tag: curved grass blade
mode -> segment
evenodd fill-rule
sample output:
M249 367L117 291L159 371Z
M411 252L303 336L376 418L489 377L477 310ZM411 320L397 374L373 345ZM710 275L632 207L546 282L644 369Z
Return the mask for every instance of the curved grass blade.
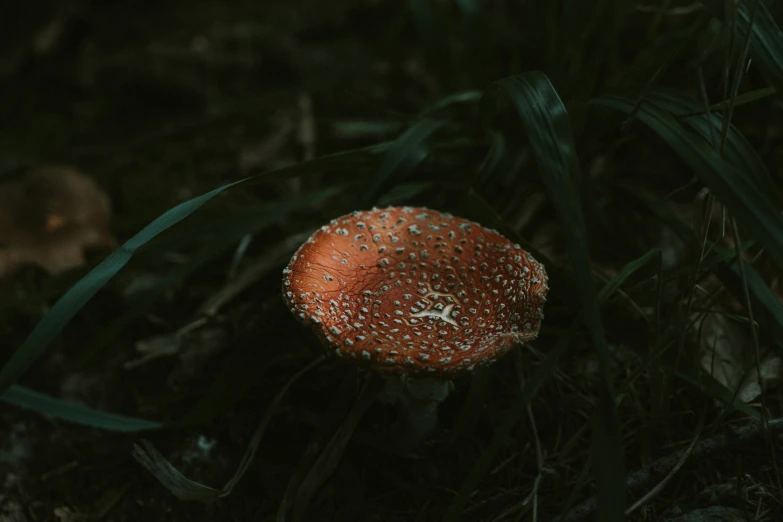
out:
M136 299L132 305L107 326L81 350L77 357L77 362L82 363L110 341L142 315L173 286L179 284L206 264L236 245L245 235L256 233L276 223L282 218L295 211L307 208L334 196L345 189L343 184L304 194L288 200L260 205L249 212L243 212L235 216L231 216L211 231L219 232L186 262L176 267L151 289Z
M567 351L571 344L571 340L577 329L578 322L576 320L567 331L561 335L535 372L525 384L524 388L504 416L502 422L494 427L494 435L488 446L484 449L474 465L470 470L445 515L444 522L457 522L461 520L463 512L475 490L489 471L496 456L516 425L524 414L527 406L535 396L540 388L549 380L557 369L560 359Z
M6 391L42 354L50 343L70 320L76 315L103 286L127 264L138 249L161 233L183 220L220 193L246 181L251 178L246 178L228 184L180 204L164 213L117 249L80 280L57 301L29 335L22 345L4 365L0 371L0 394Z
M749 27L751 32L749 44L749 54L754 64L758 65L767 80L775 86L778 92L783 92L783 34L769 11L761 0L738 0L737 5L737 28L739 41L743 41L747 38ZM723 15L725 2L717 0L706 0L705 3L719 16ZM750 27L751 19L753 23L752 29Z
M156 430L163 427L162 423L115 414L91 408L80 404L43 394L22 386L13 385L0 397L2 401L13 406L62 420L86 426L117 432L136 432Z
M582 317L590 329L599 360L604 387L598 412L594 422L594 462L600 462L601 466L594 466L597 491L599 520L623 520L625 511L623 446L619 420L617 416L615 394L610 367L610 357L604 336L604 331L598 307L587 246L587 237L577 185L582 178L566 109L548 78L542 72L530 72L501 80L489 87L482 101L497 103L500 92L510 99L520 118L542 172L542 179L549 192L566 234L569 252L574 264L582 307Z
M344 175L347 173L357 177L361 176L366 171L370 171L377 166L379 156L386 152L393 145L394 140L364 147L317 157L304 163L282 167L267 171L261 175L252 177L260 182L272 179L287 179L294 177L318 174L327 174L331 173Z
M462 91L445 96L427 107L420 112L420 116L424 117L450 106L457 104L478 102L481 98L482 94L480 91Z
M321 487L332 475L339 465L346 448L361 419L373 403L383 387L383 380L371 377L363 384L351 409L328 441L299 486L292 507L292 521L297 522L303 520L312 501ZM280 511L278 511L278 521L280 518Z
M709 107L710 112L718 112L726 110L733 106L735 108L766 98L775 94L778 90L774 87L765 87L737 95L736 97L712 104ZM702 107L682 116L693 116L706 114L707 110Z
M650 263L658 259L661 254L661 250L657 248L653 248L640 257L628 263L620 269L616 275L601 288L597 295L597 300L599 305L604 303L629 277Z
M754 306L757 315L756 319L763 325L773 330L775 340L783 339L783 304L778 297L758 273L751 264L746 264L744 268L748 289L759 307ZM718 244L708 243L706 249L712 251L716 254L708 259L707 263L728 289L737 297L739 302L743 304L740 272L737 263L736 253ZM679 219L659 203L651 201L632 188L624 187L628 194L642 202L661 222L686 242L691 243L697 240L696 236L690 226ZM780 348L781 341L776 341L775 345Z
M474 0L457 0L457 4L464 17L469 19L474 17L479 14L480 9L478 3Z
M254 176L228 184L176 206L163 214L122 245L70 288L54 305L34 329L22 345L0 370L0 395L29 368L64 327L108 281L124 267L138 250L157 236L184 219L222 192L239 184L254 180ZM265 178L281 178L327 171L344 171L347 160L361 166L367 166L376 162L376 155L388 150L390 143L383 143L377 145L321 157L301 165L282 168L265 173Z
M287 484L280 497L275 518L275 522L285 522L289 519L288 515L293 509L305 478L310 474L316 461L350 414L350 410L356 407L357 402L357 389L363 388L369 384L369 380L378 379L368 375L360 379L355 369L351 369L341 374L338 382L333 383L329 401L320 412L320 420L310 436L309 441L304 448L288 476Z
M701 370L695 371L680 368L675 372L678 377L694 386L704 393L716 399L733 410L741 412L750 418L759 421L763 418L759 411L748 404L742 402L734 391L729 389L717 380L711 375Z
M647 125L669 144L711 191L743 225L747 227L762 244L779 266L783 268L783 218L765 194L754 184L745 173L721 158L706 141L682 128L673 116L661 108L645 101L640 104L629 96L605 96L591 101L590 103L605 106L634 116Z
M761 190L772 199L777 208L783 207L783 199L766 166L756 151L737 128L729 124L725 142L721 155L734 166L750 173ZM697 112L701 104L672 91L660 89L651 89L646 95L647 99L674 115L679 117L709 143L713 136L720 136L723 128L723 117L718 113L711 113L708 117L706 113L698 114Z
M774 332L773 340L783 339L783 304L750 264L746 264L744 268L749 291L759 306L753 306L759 324L765 325ZM730 391L711 376L698 369L680 367L675 373L678 378L695 385L702 391L734 410L741 412L751 418L761 419L760 413L750 405L742 402ZM736 253L720 245L709 243L705 246L713 253L705 262L737 298L740 303L744 303L742 285ZM690 226L678 219L660 202L650 200L633 187L623 187L629 196L635 198L672 231L687 242L693 242L697 240ZM780 340L774 345L780 348ZM728 275L734 280L729 280Z
M491 131L491 140L490 147L484 161L480 167L473 182L473 186L479 188L484 187L489 180L497 174L497 170L505 156L506 152L506 141L503 134L495 131Z
M426 140L447 123L442 120L423 119L414 124L395 141L386 152L376 175L368 182L365 195L362 199L362 207L367 207L373 203L382 192L401 181L392 179L395 175L409 171L424 160L429 152L426 146Z
M774 332L774 344L780 351L783 340L783 304L777 294L769 287L756 270L746 263L744 267L745 277L748 288L752 296L761 309L756 306L752 307L758 312L755 319ZM727 287L737 297L739 302L744 303L741 298L743 290L740 269L737 263L736 255L732 253L733 259L726 263L713 267ZM726 271L722 270L724 265L729 265ZM730 282L728 273L729 269L732 277ZM726 249L717 249L721 252Z
M220 489L199 483L187 478L178 470L147 440L142 440L140 444L134 445L132 456L144 467L165 487L179 499L197 501L208 503L230 495L236 485L240 481L252 462L257 452L270 420L292 385L304 374L324 361L325 356L319 356L293 375L279 391L269 404L253 435L244 455L231 479Z

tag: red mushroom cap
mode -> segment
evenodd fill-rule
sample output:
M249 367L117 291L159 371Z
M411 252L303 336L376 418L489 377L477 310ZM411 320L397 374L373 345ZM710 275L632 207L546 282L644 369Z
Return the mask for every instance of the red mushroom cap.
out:
M451 377L494 362L517 344L534 340L538 335L548 288L545 268L528 253L497 232L461 218L424 208L391 207L354 213L337 218L319 230L300 247L284 271L283 296L292 313L312 328L331 353L376 371Z

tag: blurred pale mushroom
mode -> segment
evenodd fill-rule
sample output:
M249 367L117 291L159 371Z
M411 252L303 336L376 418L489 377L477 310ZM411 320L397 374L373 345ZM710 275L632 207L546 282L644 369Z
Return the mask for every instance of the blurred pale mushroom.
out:
M0 184L0 278L5 277L23 265L31 264L39 266L53 276L85 264L84 250L92 248L110 248L116 246L116 241L109 231L111 204L108 196L92 179L73 169L65 167L42 167L22 177Z

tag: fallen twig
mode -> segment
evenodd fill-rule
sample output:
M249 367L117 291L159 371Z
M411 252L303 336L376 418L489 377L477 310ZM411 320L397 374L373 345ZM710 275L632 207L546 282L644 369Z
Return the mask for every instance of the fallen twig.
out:
M311 232L293 235L273 245L261 256L252 262L246 269L230 280L218 291L203 302L190 322L173 333L161 335L141 340L136 343L136 350L141 356L126 363L124 368L129 369L137 368L157 358L172 356L178 354L187 336L210 323L211 319L217 316L221 309L279 265L287 260L296 248L308 238Z
M164 486L179 499L209 503L229 495L250 466L257 452L270 420L290 388L301 376L324 361L326 357L322 355L313 360L292 376L270 402L249 443L245 453L234 474L223 487L219 489L188 479L165 458L149 441L142 439L139 444L134 444L131 455L144 467Z
M214 317L222 307L251 286L279 264L287 259L296 248L310 236L311 232L294 235L272 246L250 266L229 282L220 290L209 298L199 307L198 314L208 317Z
M632 491L645 488L669 473L671 469L677 465L690 450L690 460L696 460L710 456L715 452L734 446L747 443L763 436L763 429L762 424L753 422L740 427L727 426L726 431L711 437L702 440L694 445L692 451L690 447L684 448L653 462L650 466L636 470L627 476L626 483L626 489ZM574 508L567 514L556 519L559 522L574 522L586 519L596 510L596 498L592 497ZM768 425L769 433L778 433L783 432L783 418L769 420Z

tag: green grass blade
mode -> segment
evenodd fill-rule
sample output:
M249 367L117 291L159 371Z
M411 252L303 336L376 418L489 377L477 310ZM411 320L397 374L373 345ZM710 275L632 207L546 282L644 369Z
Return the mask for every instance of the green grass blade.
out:
M228 189L246 181L251 178L246 178L223 186L178 205L163 214L118 248L78 282L56 302L10 359L6 362L0 371L0 393L4 392L42 355L46 348L65 326L90 300L103 286L127 264L138 249L161 233L183 220L216 196Z
M526 407L535 396L540 388L549 380L557 369L560 359L567 351L571 344L571 339L576 330L576 322L568 331L559 337L557 342L549 351L537 370L526 383L522 393L517 396L513 404L507 411L501 423L494 428L494 434L492 439L468 473L466 478L444 517L444 522L457 522L462 520L462 514L471 496L489 471L496 456L514 428L524 414Z
M163 427L162 423L115 414L106 412L37 392L25 387L13 385L0 397L2 401L16 407L29 410L58 419L90 427L119 432L137 432L155 430Z
M751 144L744 137L737 128L730 124L727 133L722 155L729 163L742 170L750 173L758 186L772 201L779 209L783 203L783 199L765 164ZM719 138L722 132L723 118L719 113L711 113L709 118L706 114L695 114L703 104L671 91L659 89L654 89L647 92L646 99L676 116L684 116L680 118L709 143L713 137Z
M478 4L476 0L457 0L457 4L462 13L465 18L472 18L478 15L480 9Z
M757 306L752 307L758 312L756 319L774 332L774 339L779 347L783 339L783 304L778 296L767 284L753 267L746 263L744 268L747 285L751 295L761 307L760 311ZM728 263L734 280L731 285L726 274L720 274L721 266L712 267L720 275L723 282L738 299L741 304L745 301L741 299L743 290L740 269L737 263L736 255L732 252L733 259Z
M136 319L142 315L159 299L174 286L181 283L206 264L233 247L244 235L256 233L275 224L282 218L295 211L308 208L336 195L346 188L343 184L299 195L281 202L274 202L261 205L249 212L242 212L223 221L217 226L209 228L214 237L209 241L186 262L176 267L152 288L134 300L133 304L108 325L77 354L76 361L81 364L118 335Z
M603 304L630 276L638 271L649 263L658 259L661 249L655 248L647 252L647 253L623 266L621 270L615 275L615 277L604 285L598 293L596 298L599 305Z
M473 186L477 188L481 188L485 186L488 181L497 175L497 171L503 160L506 154L506 141L503 134L492 130L490 134L491 138L490 147L484 161L479 169L473 182Z
M726 110L732 107L736 108L768 97L774 95L778 90L774 87L766 87L740 94L732 99L728 99L717 103L711 104L709 108L711 112L718 112ZM702 107L693 111L690 115L699 115L706 114L707 110Z
M432 134L445 125L446 122L441 120L423 119L413 125L396 140L386 152L377 173L368 183L361 204L362 209L372 205L380 194L400 182L406 173L424 160L429 152L426 146L426 142Z
M746 264L744 268L748 287L751 295L759 306L754 306L757 321L773 331L775 339L783 339L783 304L778 297L758 273L751 264ZM714 253L705 262L741 304L745 302L739 268L737 264L736 253L719 244L707 243L706 248ZM662 223L673 231L686 242L692 244L697 240L696 236L690 226L680 220L659 203L650 201L632 189L626 189L631 196L639 199Z
M705 395L713 397L732 409L743 413L752 419L760 421L762 417L757 409L741 401L736 395L735 391L729 389L706 372L698 370L696 371L689 371L688 369L680 368L675 373L681 379L691 384L702 391Z
M749 263L744 267L748 289L758 306L754 306L754 313L758 322L774 332L774 339L783 339L783 303ZM760 419L760 414L755 408L740 401L732 391L728 390L711 376L696 368L680 368L675 372L677 377L697 386L706 394L722 402L731 408L755 419ZM736 297L740 303L744 303L744 292L737 262L736 253L720 245L709 243L705 247L712 252L705 262ZM686 242L691 243L698 241L690 226L678 219L660 202L650 200L634 187L624 187L627 194L636 199L666 226Z
M408 7L419 30L422 33L426 36L432 37L437 28L437 20L435 10L433 7L431 0L408 0Z
M752 17L753 23L749 44L749 55L752 59L753 66L758 66L768 81L776 87L778 92L783 92L783 34L769 11L761 0L739 0L737 7L737 23L738 41L742 42L746 40ZM725 1L709 0L705 2L719 17L723 17Z
M338 466L355 430L364 415L373 403L383 387L383 380L371 377L363 385L359 392L352 407L337 429L332 435L299 486L293 505L293 512L292 521L297 522L305 519L306 512L312 501L323 485L332 475Z
M190 500L204 502L212 502L230 494L253 462L272 417L287 394L289 389L304 374L323 362L324 357L320 356L315 359L295 373L278 392L269 404L264 415L257 426L244 454L234 474L222 488L218 489L189 479L178 470L147 440L142 440L139 444L135 445L131 455L156 478L160 483L181 500Z
M647 125L669 144L711 191L743 225L747 227L762 244L779 266L783 268L783 219L770 200L749 178L749 176L720 157L706 141L680 126L676 119L663 109L648 102L637 103L631 96L607 96L590 101L591 103L608 107L634 116Z
M478 102L483 94L479 91L462 91L445 96L427 107L420 112L420 117L428 116L445 108L456 104L473 103Z
M510 99L520 117L542 173L542 179L549 192L568 240L568 249L574 264L583 312L583 318L590 329L599 360L604 387L595 427L594 461L603 463L601 467L595 467L599 518L606 521L623 520L625 508L624 481L625 477L620 426L615 403L615 396L610 367L610 359L597 303L587 245L587 237L577 185L581 177L580 170L566 109L548 78L539 71L506 78L495 83L485 92L484 101L497 103L497 93L501 92Z

